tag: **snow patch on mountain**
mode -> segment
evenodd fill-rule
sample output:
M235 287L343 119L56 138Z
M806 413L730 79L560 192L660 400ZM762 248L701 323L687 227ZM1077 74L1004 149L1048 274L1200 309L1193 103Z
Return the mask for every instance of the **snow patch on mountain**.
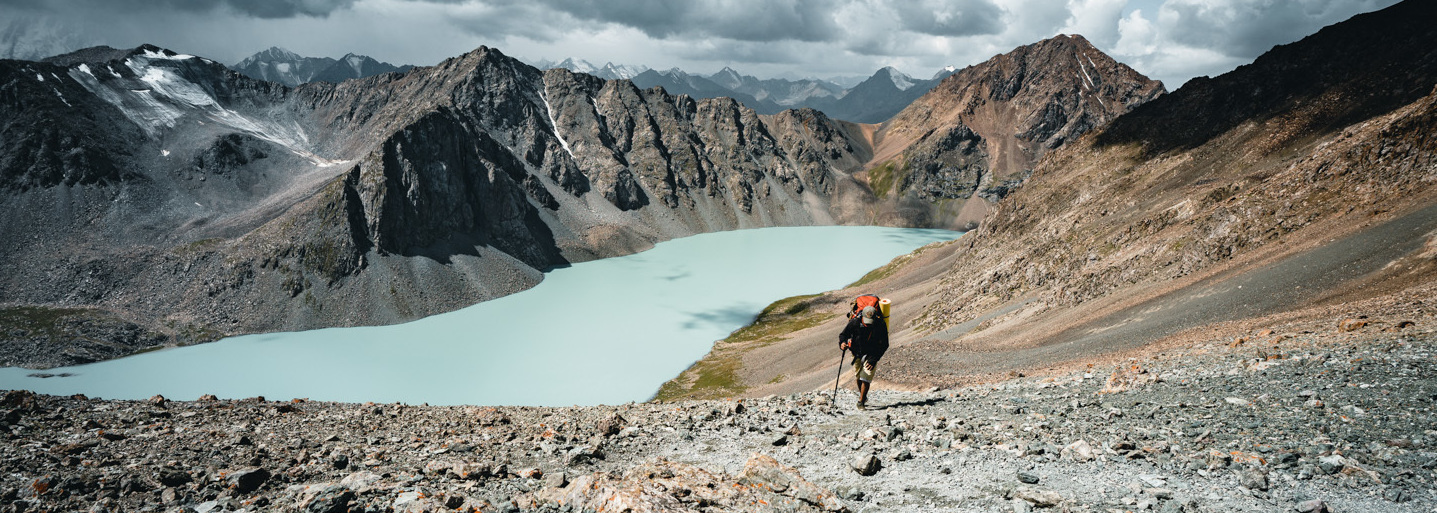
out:
M364 75L363 71L364 57L352 54L349 54L345 59L347 63L354 72L356 76L362 76Z
M906 91L914 86L914 82L912 78L892 67L886 67L884 69L895 87L902 91Z
M308 137L293 119L287 125L277 120L257 119L226 107L206 88L182 76L177 65L159 61L184 61L196 57L180 54L172 55L146 50L127 59L123 62L134 74L135 79L128 79L108 68L98 74L86 64L79 64L69 69L68 75L90 92L118 109L128 119L144 130L149 137L158 138L167 130L174 129L188 119L220 125L277 144L323 168L339 162L319 157L311 151Z
M544 93L541 90L538 95L544 104L546 114L553 129L554 134L559 141L563 149L569 154L571 158L575 158L574 154L566 140L560 132L556 121L553 115L553 109Z

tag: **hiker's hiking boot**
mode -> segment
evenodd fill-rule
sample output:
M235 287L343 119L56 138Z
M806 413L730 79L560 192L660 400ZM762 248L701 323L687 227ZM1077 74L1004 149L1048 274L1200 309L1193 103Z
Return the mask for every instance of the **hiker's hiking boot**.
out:
M861 401L856 404L857 409L861 411L866 409L866 403L863 401Z

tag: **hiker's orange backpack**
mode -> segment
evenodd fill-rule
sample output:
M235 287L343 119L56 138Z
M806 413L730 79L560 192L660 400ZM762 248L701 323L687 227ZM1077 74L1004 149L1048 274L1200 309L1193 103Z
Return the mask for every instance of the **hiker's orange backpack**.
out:
M851 310L848 315L848 318L851 319L859 316L864 308L871 306L877 309L881 300L878 296L870 294L865 294L857 297L851 304Z

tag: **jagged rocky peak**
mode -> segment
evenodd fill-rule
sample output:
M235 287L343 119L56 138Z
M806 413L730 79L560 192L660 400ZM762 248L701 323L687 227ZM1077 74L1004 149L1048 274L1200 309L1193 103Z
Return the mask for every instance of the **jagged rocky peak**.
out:
M297 61L303 58L303 57L291 51L277 46L274 46L246 58L238 63L236 67L245 67L253 63L269 61L290 62Z
M1163 86L1105 55L1080 36L1062 35L1003 54L950 75L879 128L869 183L880 196L913 197L929 201L966 200L976 195L990 202L1000 199L1020 183L1042 155L1165 93Z
M732 89L737 88L743 85L743 76L736 71L729 67L725 67L708 78L719 84Z
M396 66L364 55L349 53L339 59L324 57L306 57L279 47L272 47L255 54L237 63L232 69L252 78L281 83L291 87L318 81L336 83L351 79L367 77L388 72L402 72L414 67L409 65Z

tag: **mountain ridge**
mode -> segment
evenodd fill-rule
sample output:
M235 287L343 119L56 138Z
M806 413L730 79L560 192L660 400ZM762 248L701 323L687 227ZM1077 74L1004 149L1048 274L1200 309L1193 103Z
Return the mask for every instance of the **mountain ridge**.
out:
M337 82L391 72L403 72L414 67L410 65L397 66L376 60L367 56L349 53L338 59L326 57L305 57L279 47L272 47L247 57L236 64L231 68L251 78L276 82L292 87L315 81Z
M24 316L48 315L34 306L78 312L64 318L120 320L137 336L124 343L76 344L60 352L13 351L8 364L59 365L117 356L159 339L184 344L227 334L399 322L515 292L538 283L544 271L575 262L637 252L659 241L708 231L782 225L870 223L928 227L943 219L921 204L875 195L861 172L873 158L871 127L840 121L805 107L763 116L730 97L705 99L559 69L539 70L486 46L431 66L330 83L317 80L294 88L248 77L207 59L145 45L133 50L94 49L51 63L0 61L18 102L0 106L17 143L0 157L0 211L20 210L16 223L0 228L0 252L18 265L0 270L0 287ZM82 137L60 135L68 124ZM90 338L111 340L114 329Z

